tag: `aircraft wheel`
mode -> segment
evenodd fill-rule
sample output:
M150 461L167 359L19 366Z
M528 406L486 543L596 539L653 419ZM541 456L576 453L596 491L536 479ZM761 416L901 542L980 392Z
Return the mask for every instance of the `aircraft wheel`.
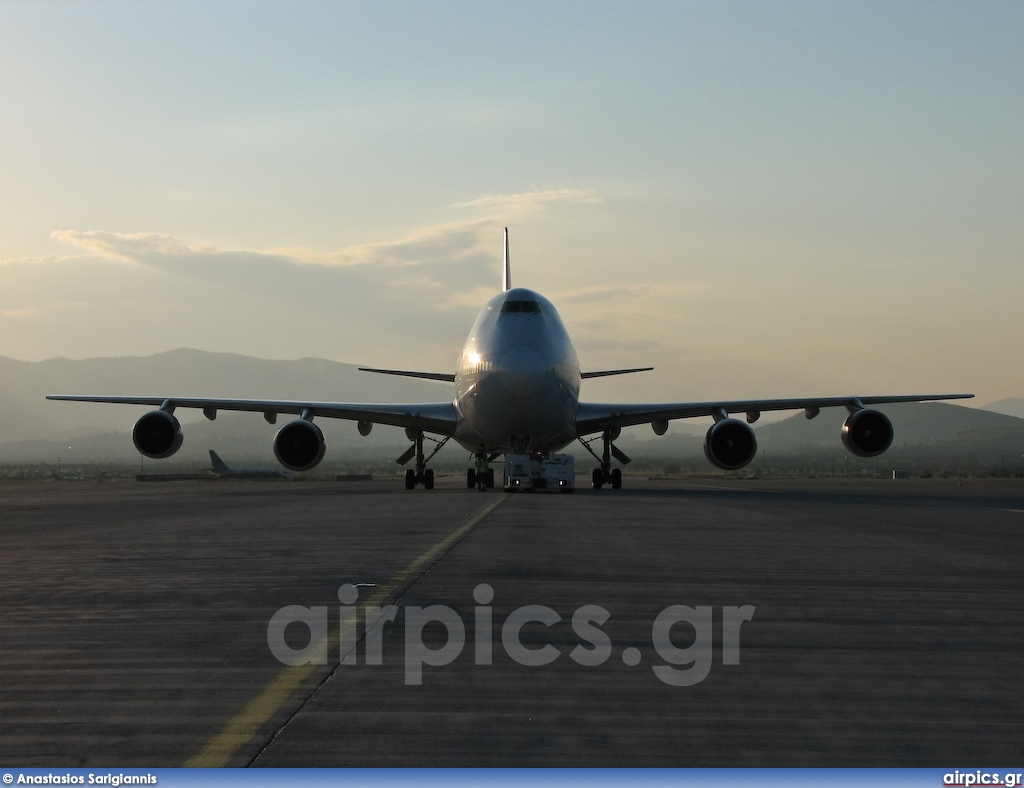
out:
M603 471L600 469L594 469L592 475L592 485L595 490L599 490L602 488L603 480Z
M489 488L493 488L495 484L494 468L490 468L486 471L485 478L485 485Z
M611 483L612 489L617 490L621 489L622 483L622 474L621 469L616 468L611 471Z
M477 484L477 475L475 469L467 469L467 481L466 483L467 489L473 489Z
M406 489L411 490L415 488L416 482L416 475L414 470L410 469L406 471L405 478L405 485Z
M425 489L430 490L434 489L434 473L432 469L425 469L423 476L423 481Z

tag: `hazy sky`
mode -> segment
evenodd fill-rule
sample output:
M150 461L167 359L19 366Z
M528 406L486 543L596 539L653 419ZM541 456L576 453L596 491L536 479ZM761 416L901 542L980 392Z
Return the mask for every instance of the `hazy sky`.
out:
M182 346L276 358L319 358L450 372L479 305L500 287L501 227L510 227L514 283L540 290L559 307L586 370L652 363L657 371L629 380L590 381L584 397L654 399L975 391L978 404L1024 393L1024 272L1024 4L1017 2L647 2L58 2L0 2L0 354L26 360L148 354Z

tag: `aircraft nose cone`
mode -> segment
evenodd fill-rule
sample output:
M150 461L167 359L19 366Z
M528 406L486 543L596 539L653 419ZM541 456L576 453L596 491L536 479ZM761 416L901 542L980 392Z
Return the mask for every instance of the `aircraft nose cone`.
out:
M547 370L547 366L542 356L531 348L524 346L518 346L505 353L500 359L497 370L499 380L503 388L510 394L522 397L529 396L535 393L543 386Z

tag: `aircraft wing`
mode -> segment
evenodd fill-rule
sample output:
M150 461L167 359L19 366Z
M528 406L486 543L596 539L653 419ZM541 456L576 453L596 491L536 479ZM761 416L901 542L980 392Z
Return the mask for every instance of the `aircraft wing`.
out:
M750 423L757 419L762 411L805 410L811 418L823 407L846 407L854 411L872 405L972 398L973 394L945 394L939 395L838 397L680 403L647 404L579 403L576 416L577 435L582 436L610 429L669 420L707 416L725 416L735 413L744 413Z
M635 373L648 371L652 371L654 367L645 367L641 368L636 368L587 372L581 372L581 379L586 379Z
M410 427L450 437L455 432L457 416L453 402L404 404L373 404L208 398L69 395L49 395L46 399L55 400L140 405L165 409L186 408L201 409L208 418L215 418L218 410L261 412L268 422L274 423L278 414L294 414L363 421L401 427Z
M454 383L455 379L455 373L438 373L398 370L359 367L358 370L375 373L431 380Z

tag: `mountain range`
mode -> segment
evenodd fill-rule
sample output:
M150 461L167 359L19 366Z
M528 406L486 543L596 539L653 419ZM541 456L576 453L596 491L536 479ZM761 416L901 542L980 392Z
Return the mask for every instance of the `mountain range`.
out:
M322 359L268 360L232 354L180 349L149 356L71 360L59 358L38 362L26 362L0 357L0 462L50 462L60 455L86 461L138 461L129 432L147 407L47 401L46 394L114 394L147 396L162 395L317 400L356 402L406 402L443 401L451 397L451 388L441 383L360 372L356 366ZM274 463L272 440L277 427L268 424L257 414L222 413L211 423L198 410L184 409L177 412L186 438L174 461L208 463L207 449L219 447L246 458ZM354 423L328 419L318 420L330 447L349 443L363 447L405 443L401 430L378 426L367 439L358 435Z
M320 359L274 360L180 348L151 356L26 362L0 357L0 463L53 462L60 455L67 462L139 462L129 432L145 408L47 401L44 395L57 393L237 397L372 402L444 401L453 394L450 384L363 373L354 365ZM893 420L896 436L889 454L946 452L950 457L1024 456L1024 399L1012 397L981 409L946 403L897 404L879 408ZM229 461L276 465L271 445L276 428L255 414L222 413L211 423L199 411L178 411L186 439L174 462L208 465L207 449L215 448ZM755 427L760 451L773 458L786 455L842 456L839 433L846 412L828 408L811 421L801 414ZM374 461L390 462L408 443L401 429L376 426L369 437L359 437L353 422L319 419L329 447L326 462L355 466ZM636 459L656 462L664 458L703 460L701 442L708 420L674 422L668 435L657 438L645 426L626 431L616 444ZM437 458L457 466L464 464L461 449L448 449ZM582 458L584 451L577 443L569 449Z
M990 411L1019 418L1024 418L1024 398L1015 397L1000 400L984 406L984 409Z

